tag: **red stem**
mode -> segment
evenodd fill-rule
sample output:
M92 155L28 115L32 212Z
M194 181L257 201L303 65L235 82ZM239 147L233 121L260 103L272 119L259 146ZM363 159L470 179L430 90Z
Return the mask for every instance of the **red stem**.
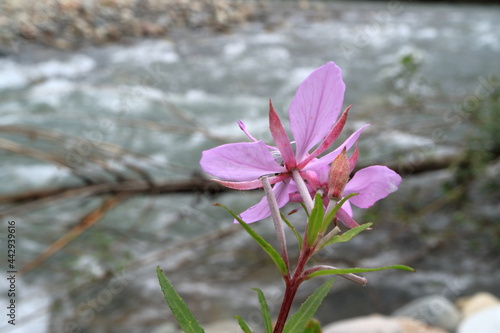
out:
M298 289L299 285L290 281L289 281L286 286L285 294L283 300L279 315L273 333L281 333L283 330L294 299L296 293Z
M293 275L291 278L287 276L284 277L286 286L285 292L281 307L273 333L282 333L292 305L295 296L298 289L300 285L304 280L304 276L303 274L306 264L314 252L313 249L306 246L304 246L300 254L297 266Z

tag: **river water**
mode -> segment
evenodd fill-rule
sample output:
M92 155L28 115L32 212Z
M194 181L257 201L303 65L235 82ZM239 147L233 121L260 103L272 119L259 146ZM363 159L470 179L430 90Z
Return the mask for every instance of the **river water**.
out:
M245 140L236 123L241 119L255 136L269 141L266 115L268 98L284 116L297 85L315 68L332 60L342 68L347 88L345 105L352 105L347 133L366 123L373 124L360 141L361 163L392 163L420 149L436 154L454 154L465 147L468 135L477 131L472 121L458 116L458 110L471 102L500 69L500 11L499 7L402 4L398 2L360 3L320 3L303 12L294 4L280 3L264 22L251 22L226 34L179 30L171 32L168 39L138 40L128 45L114 45L63 52L22 44L19 51L0 59L0 125L26 125L85 138L85 143L43 141L13 133L0 133L2 137L33 148L55 152L93 178L105 177L103 171L86 163L108 141L148 158L129 158L129 163L146 168L156 181L190 179L199 169L200 151L234 140ZM36 327L36 332L149 332L171 318L157 284L154 267L161 264L203 323L230 318L236 313L256 323L257 300L251 288L260 287L269 295L272 311L276 312L282 288L263 253L240 231L214 241L202 239L184 246L185 242L230 225L232 220L221 210L211 206L212 201L222 202L238 212L259 200L260 193L226 194L214 197L201 193L128 199L94 227L35 270L19 280L19 325L11 332L27 332ZM473 289L500 290L494 279L500 273L474 254L451 254L448 248L432 258L414 262L422 271L410 277L404 272L373 274L373 289L358 290L342 281L320 317L324 322L376 311L387 313L416 296L450 290L457 296ZM398 212L408 208L408 200L421 199L427 203L442 194L437 185L450 176L445 170L426 176L407 177L399 195L388 199L368 218L386 219L379 233L352 243L319 259L343 265L367 265L392 264L414 255L417 250L437 248L443 232L452 223L449 210L435 212L436 223L411 225L418 220ZM88 198L48 204L41 209L17 212L7 217L17 222L19 244L18 265L28 262L102 202ZM50 186L80 184L80 180L61 167L1 151L0 193L6 194ZM272 236L272 224L264 222L254 226L263 234ZM133 177L121 159L112 168ZM310 282L298 297L303 299L318 283ZM490 217L499 213L486 201ZM353 297L343 296L348 289Z

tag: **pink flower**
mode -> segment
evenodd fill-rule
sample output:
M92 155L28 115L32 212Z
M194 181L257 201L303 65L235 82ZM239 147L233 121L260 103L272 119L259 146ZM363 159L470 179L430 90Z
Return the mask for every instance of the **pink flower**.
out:
M327 166L304 174L309 191L313 195L319 191L323 193L323 200L325 209L331 200L339 201L350 194L356 193L358 194L348 199L339 210L336 216L340 222L349 228L353 228L360 225L353 218L352 204L360 208L369 208L377 201L386 197L397 190L402 178L395 172L385 166L376 165L367 167L357 171L354 175L345 185L338 186L336 177L332 179L332 172L339 173L334 161L331 168ZM348 174L352 172L357 162L359 152L357 146L354 153L348 160ZM302 198L292 186L289 188L291 201L298 202L302 202ZM340 196L337 189L343 186ZM343 151L339 156L346 155ZM332 198L331 193L338 197ZM341 164L340 169L345 168ZM343 174L343 169L339 172Z
M203 170L207 173L221 179L216 181L225 186L233 189L248 190L262 187L259 177L266 175L274 175L269 178L271 184L275 184L273 190L280 208L289 202L290 184L294 185L290 174L297 169L300 173L312 170L318 170L331 163L334 159L344 148L350 149L358 139L361 133L368 125L364 126L354 133L338 148L332 152L320 158L317 157L327 150L340 134L346 122L348 110L344 112L338 121L341 110L345 88L340 69L335 63L329 62L312 73L301 83L291 103L289 110L290 128L294 139L295 150L284 128L279 117L270 102L269 117L270 130L275 143L276 147L269 146L250 135L243 124L239 123L240 127L253 142L245 142L226 144L203 152L200 163ZM265 197L258 204L250 208L241 214L241 218L248 223L260 220L271 214Z

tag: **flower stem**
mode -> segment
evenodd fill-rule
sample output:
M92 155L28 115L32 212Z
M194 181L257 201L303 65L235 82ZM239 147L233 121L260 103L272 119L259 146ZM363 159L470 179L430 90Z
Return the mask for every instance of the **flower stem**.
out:
M311 196L303 179L300 174L299 170L295 169L293 170L292 171L292 177L297 186L297 187L305 205L308 212L310 214L314 206Z
M313 255L314 249L307 246L304 246L302 250L299 257L297 266L294 273L292 277L288 279L285 278L286 288L285 293L281 307L273 333L282 333L287 319L295 296L298 289L300 285L304 280L304 272L305 266L312 255Z
M262 183L265 194L271 211L271 215L274 223L276 235L280 245L281 255L286 265L288 272L289 270L289 263L286 243L286 239L283 227L283 222L281 216L276 198L272 190L269 180L267 176L262 176L260 179Z
M290 281L289 281L286 286L285 294L283 300L279 315L273 333L282 333L289 313L296 293L298 289L299 285Z

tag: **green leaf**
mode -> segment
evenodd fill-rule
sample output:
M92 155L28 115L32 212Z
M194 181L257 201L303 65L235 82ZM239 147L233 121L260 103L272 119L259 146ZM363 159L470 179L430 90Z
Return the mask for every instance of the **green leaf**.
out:
M231 214L240 224L245 230L268 254L274 262L283 276L288 274L288 270L284 260L276 250L267 242L251 228L240 218L234 213L225 206L221 204L214 204L223 208Z
M328 227L333 220L336 215L338 211L347 200L356 195L358 195L358 193L353 193L346 196L340 201L337 204L324 218L323 223L321 230L324 232L328 229Z
M312 278L317 276L328 275L342 274L357 273L369 272L385 270L390 269L395 269L416 272L413 268L403 265L393 265L389 266L374 268L356 268L334 269L328 269L316 271L308 275L307 278Z
M303 240L299 233L297 232L295 227L287 220L283 213L281 213L282 220L284 221L287 226L291 229L295 236L297 240L299 246L299 250L302 250Z
M167 303L179 324L184 332L189 333L200 333L204 332L203 328L199 324L192 313L186 305L182 299L177 293L158 265L156 269L159 282L165 298Z
M265 327L266 331L266 333L272 333L272 325L270 313L267 302L263 293L260 289L256 288L253 288L258 294L259 301L261 309Z
M301 205L304 212L306 212L307 217L309 217L309 213L307 208L305 204L302 202L299 204Z
M327 281L320 287L304 302L296 313L292 316L290 318L285 325L283 332L292 333L302 333L306 326L309 321L315 313L326 295L327 295L333 284L335 280L331 279Z
M237 319L241 329L242 329L244 333L253 333L249 327L246 323L240 316L236 315L235 318Z
M320 193L316 193L314 204L314 206L310 214L307 225L307 229L306 242L309 246L313 246L318 236L318 233L322 225L324 217L324 208L322 199Z
M314 319L309 320L303 332L304 333L322 333L320 322L313 318Z
M350 229L342 234L333 236L332 238L323 245L323 248L331 244L350 241L352 238L361 232L365 230L373 225L374 224L370 222L361 225L357 227Z

